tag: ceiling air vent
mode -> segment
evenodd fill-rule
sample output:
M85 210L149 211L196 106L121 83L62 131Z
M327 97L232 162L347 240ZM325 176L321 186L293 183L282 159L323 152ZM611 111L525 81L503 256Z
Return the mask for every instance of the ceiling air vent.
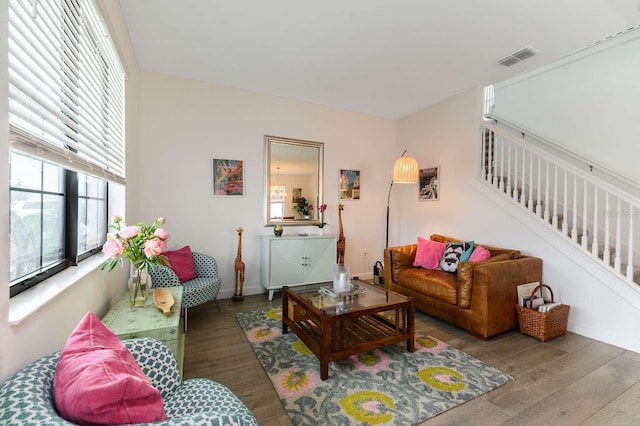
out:
M537 50L529 46L524 48L510 54L498 60L497 63L504 66L509 67L519 62L529 58L537 54L538 52Z

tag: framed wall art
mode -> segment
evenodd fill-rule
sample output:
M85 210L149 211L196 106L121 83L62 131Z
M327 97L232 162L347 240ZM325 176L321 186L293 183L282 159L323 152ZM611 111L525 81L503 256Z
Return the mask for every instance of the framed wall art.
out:
M300 200L302 197L302 188L292 188L292 204L297 204Z
M244 196L244 192L243 181L244 181L243 160L215 159L212 160L213 182L213 196Z
M360 199L360 171L356 170L348 170L340 169L339 192L339 200L356 200Z
M439 185L440 167L436 165L436 167L427 168L419 170L419 201L437 201L440 197Z

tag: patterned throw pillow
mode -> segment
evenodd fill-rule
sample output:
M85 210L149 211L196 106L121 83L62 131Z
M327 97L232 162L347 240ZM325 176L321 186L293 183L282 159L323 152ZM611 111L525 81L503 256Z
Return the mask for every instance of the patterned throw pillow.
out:
M88 312L68 338L60 355L54 376L53 391L55 406L60 415L67 420L79 424L124 424L153 422L166 419L161 393L151 383L124 344L92 312Z
M170 267L176 274L180 282L183 283L197 277L191 251L188 245L178 250L162 252L162 254L166 256L170 263Z
M439 264L440 268L444 271L453 273L457 272L458 264L469 259L473 251L474 245L474 241L469 241L467 242L449 242L447 244Z

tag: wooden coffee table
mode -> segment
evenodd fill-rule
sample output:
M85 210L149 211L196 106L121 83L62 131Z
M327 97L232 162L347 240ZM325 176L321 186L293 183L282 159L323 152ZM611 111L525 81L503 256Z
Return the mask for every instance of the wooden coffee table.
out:
M372 350L398 342L407 341L407 351L411 352L415 350L414 335L414 306L412 298L361 282L357 284L364 288L364 293L352 296L332 298L318 292L321 286L332 287L330 283L291 287L282 287L282 332L286 334L290 328L320 360L320 376L322 380L328 379L328 366L329 362Z

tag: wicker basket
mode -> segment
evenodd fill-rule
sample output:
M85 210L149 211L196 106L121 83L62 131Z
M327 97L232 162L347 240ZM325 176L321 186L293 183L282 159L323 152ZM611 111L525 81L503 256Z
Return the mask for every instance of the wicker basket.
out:
M535 337L543 341L566 334L569 311L570 309L569 305L562 304L546 312L538 312L538 310L516 305L516 309L521 333ZM551 296L551 301L545 301L545 303L550 303L554 302L553 292L549 286L541 284L534 289L531 295L531 300L533 300L535 294L539 290L542 297L542 288L546 286Z

